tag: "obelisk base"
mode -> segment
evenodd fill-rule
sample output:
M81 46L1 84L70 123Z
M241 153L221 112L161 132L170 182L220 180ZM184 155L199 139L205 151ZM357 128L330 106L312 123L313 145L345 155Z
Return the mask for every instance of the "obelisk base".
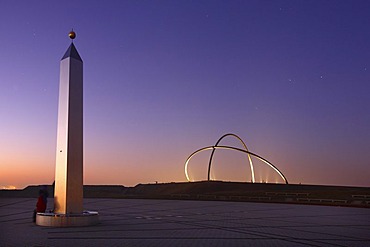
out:
M36 218L36 224L40 226L59 227L75 227L88 226L95 225L99 223L99 216L98 212L90 211L84 211L83 213L79 214L70 214L66 215L66 214L44 213L37 213Z

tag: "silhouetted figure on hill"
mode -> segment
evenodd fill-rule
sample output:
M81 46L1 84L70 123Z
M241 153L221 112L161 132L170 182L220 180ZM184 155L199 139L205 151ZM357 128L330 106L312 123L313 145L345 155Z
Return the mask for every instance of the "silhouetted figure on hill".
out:
M39 194L38 199L36 205L36 209L34 210L33 217L33 222L36 222L36 214L39 213L45 213L47 205L47 201L48 193L47 188L48 187L44 186L39 190Z

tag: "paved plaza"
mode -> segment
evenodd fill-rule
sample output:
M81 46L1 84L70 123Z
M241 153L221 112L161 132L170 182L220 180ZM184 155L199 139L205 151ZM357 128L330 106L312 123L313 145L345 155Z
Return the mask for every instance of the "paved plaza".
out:
M208 201L156 200L122 199L84 199L84 205L87 210L100 211L100 224L95 226L70 228L55 228L35 226L32 222L32 211L37 199L25 198L0 198L0 246L147 246L293 246L370 246L370 209L360 208L259 203ZM52 199L47 207L52 208Z

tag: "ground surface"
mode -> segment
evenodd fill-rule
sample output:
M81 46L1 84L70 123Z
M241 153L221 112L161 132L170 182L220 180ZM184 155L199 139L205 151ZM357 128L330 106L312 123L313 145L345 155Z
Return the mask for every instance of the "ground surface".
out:
M75 228L53 228L36 226L31 222L32 211L37 199L23 198L0 198L0 246L148 246L317 246L370 246L370 209L364 208L359 208L258 203L209 201L153 200L125 199L85 199L84 204L86 209L100 212L101 223L95 226ZM52 209L52 202L47 206Z

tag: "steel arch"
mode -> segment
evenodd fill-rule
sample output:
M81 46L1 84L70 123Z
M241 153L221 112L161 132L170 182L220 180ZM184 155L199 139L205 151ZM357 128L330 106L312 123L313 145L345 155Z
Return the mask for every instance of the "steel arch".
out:
M237 135L232 133L229 133L224 135L220 138L219 139L214 146L215 147L217 147L221 140L228 136L232 136L236 138L241 142L244 147L245 151L248 151L248 149L246 145L242 139L238 136ZM209 182L210 181L211 163L212 165L213 156L216 149L217 148L213 148L209 161L208 170L208 174L207 178ZM255 177L253 164L249 153L247 153L248 158L250 166L251 171L252 183L256 182L255 181Z
M200 149L192 153L187 159L185 163L185 174L188 181L190 182L190 180L188 174L188 164L191 158L196 154L206 150L222 149L226 149L238 151L251 155L255 157L271 167L274 170L278 173L285 182L287 185L288 183L288 181L281 171L270 162L262 157L254 153L238 148L226 146L209 146Z

